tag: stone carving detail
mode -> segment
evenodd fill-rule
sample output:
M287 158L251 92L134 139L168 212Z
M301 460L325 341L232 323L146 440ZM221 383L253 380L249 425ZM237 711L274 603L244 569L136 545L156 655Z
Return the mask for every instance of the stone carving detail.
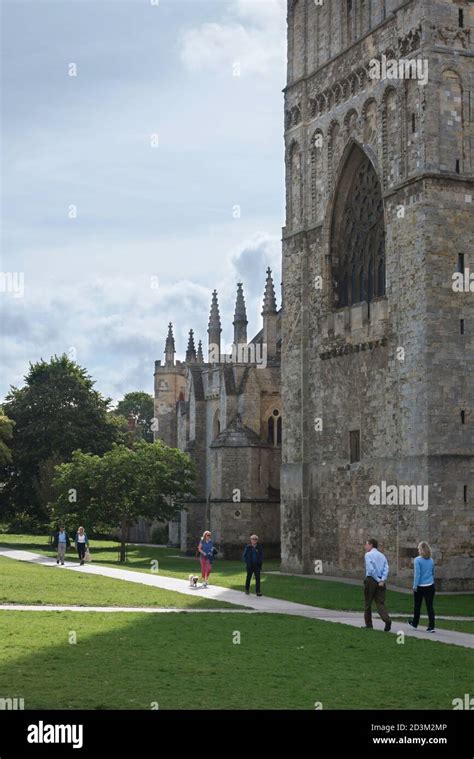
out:
M337 82L333 85L319 93L313 93L310 97L309 102L310 118L314 119L329 111L336 105L352 97L362 91L370 79L370 60L364 65L359 67L347 77ZM398 38L395 54L392 48L387 49L384 54L389 58L405 56L410 54L419 49L422 31L421 26L410 31L405 36ZM381 61L382 56L378 55L373 58ZM460 32L470 31L461 28Z
M385 236L383 212L383 203L379 180L369 159L365 156L356 172L350 186L338 229L335 230L337 239L332 250L338 252L339 261L335 273L336 302L337 308L364 301L370 302L373 298L385 294Z
M286 129L288 129L299 124L301 121L301 111L299 106L295 105L285 113L285 125Z
M470 28L460 28L450 27L438 28L435 26L431 26L432 38L433 41L451 48L455 46L457 40L463 48L468 49L470 42Z
M421 26L413 30L410 30L405 36L398 38L398 56L405 56L419 49L421 38L421 33L422 31Z

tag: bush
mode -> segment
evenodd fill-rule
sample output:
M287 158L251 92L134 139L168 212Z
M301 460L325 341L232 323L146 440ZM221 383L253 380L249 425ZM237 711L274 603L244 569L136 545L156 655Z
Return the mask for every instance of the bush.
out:
M151 542L155 544L166 545L169 539L169 534L168 525L157 526L157 527L153 528L151 535Z
M26 512L16 514L8 523L2 523L2 531L5 533L18 534L43 535L50 532L50 525L45 521L36 517L36 516Z

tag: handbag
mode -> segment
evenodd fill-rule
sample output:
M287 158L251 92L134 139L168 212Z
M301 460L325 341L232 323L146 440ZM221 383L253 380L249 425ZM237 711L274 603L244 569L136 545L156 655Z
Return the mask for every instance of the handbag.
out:
M87 562L93 561L92 560L91 554L89 548L87 548L84 555L84 560Z

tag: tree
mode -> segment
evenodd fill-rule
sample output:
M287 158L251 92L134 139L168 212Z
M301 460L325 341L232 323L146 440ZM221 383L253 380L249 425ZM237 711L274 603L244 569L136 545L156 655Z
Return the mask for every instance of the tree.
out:
M7 516L20 513L45 523L48 514L43 495L48 491L47 477L52 475L52 466L45 462L63 462L69 460L73 451L78 449L100 455L110 448L115 441L120 440L121 431L115 420L111 421L108 416L110 401L94 389L94 382L85 370L66 356L54 356L49 362L41 361L31 365L25 378L25 385L20 388L12 387L4 404L4 411L15 424L11 441L12 462L6 466L6 484L2 498L5 502Z
M123 416L127 420L132 417L135 423L137 432L137 437L145 440L149 442L153 442L152 421L154 417L154 401L152 396L142 391L128 392L122 400L118 402L117 406L113 411L114 414Z
M0 408L0 467L2 468L11 462L12 459L11 450L8 444L13 435L13 429L15 422L4 414Z
M56 467L56 475L53 483L57 496L53 506L53 517L55 521L86 523L89 529L100 531L110 531L119 527L121 536L120 560L125 562L125 548L129 526L141 518L164 521L173 518L183 506L184 500L194 493L195 469L188 455L159 441L149 444L142 440L129 446L116 444L102 456L75 451L70 462Z

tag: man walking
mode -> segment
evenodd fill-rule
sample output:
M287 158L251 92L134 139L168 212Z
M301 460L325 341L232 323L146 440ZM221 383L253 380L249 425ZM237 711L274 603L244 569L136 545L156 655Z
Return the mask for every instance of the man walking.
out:
M250 592L250 585L253 573L255 574L256 588L256 596L262 596L260 588L260 579L263 560L263 551L262 546L258 544L258 535L250 535L250 543L245 547L243 555L243 560L246 564L247 568L247 573L245 587L245 592L248 596Z
M61 565L64 565L65 552L67 547L70 547L70 540L68 535L65 530L65 526L60 526L59 531L55 533L53 540L53 547L57 549L57 564L61 563Z
M384 631L390 631L392 623L385 605L385 601L386 581L388 577L389 569L388 563L386 557L378 549L378 545L377 540L370 538L365 544L365 573L364 588L365 606L364 610L365 628L373 629L372 618L372 603L375 601L378 613L385 623Z

